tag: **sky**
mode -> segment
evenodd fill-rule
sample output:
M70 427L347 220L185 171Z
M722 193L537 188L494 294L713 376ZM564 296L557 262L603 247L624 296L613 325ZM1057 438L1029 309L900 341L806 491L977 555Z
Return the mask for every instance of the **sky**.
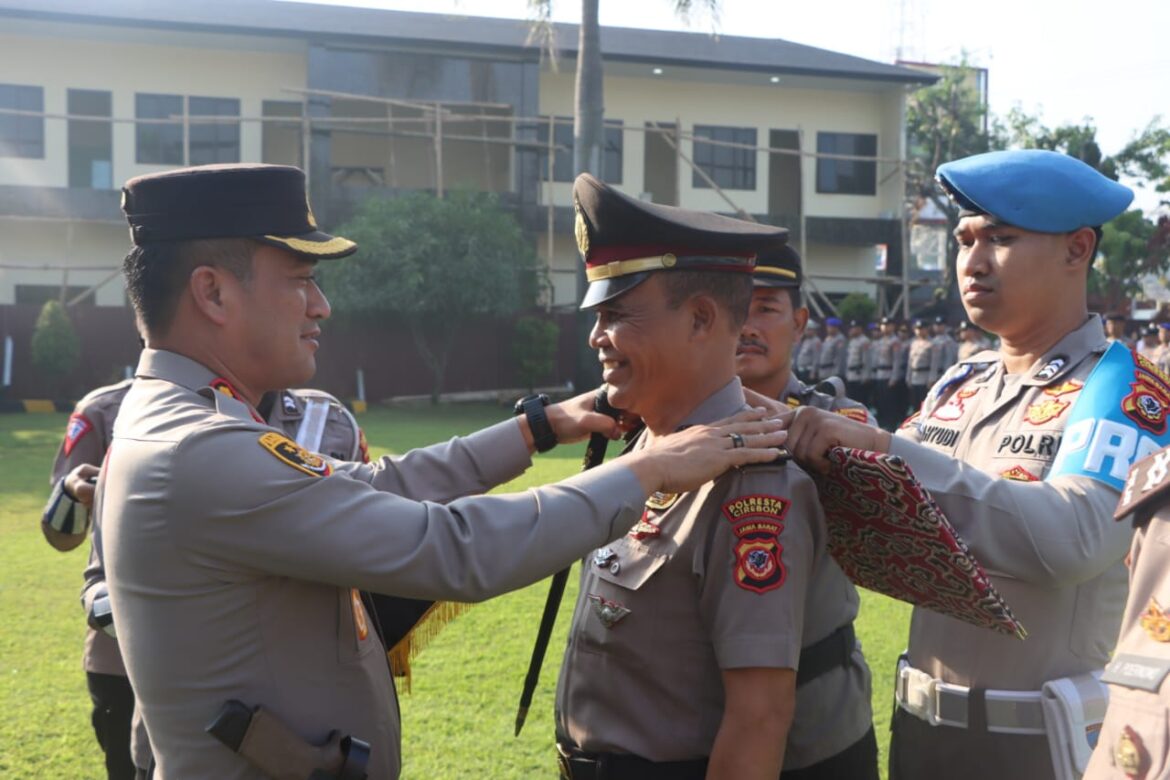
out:
M989 96L992 112L1001 115L1017 105L1050 126L1091 118L1098 129L1098 141L1106 154L1114 153L1157 116L1170 123L1170 0L985 0L975 3L933 0L722 0L718 22L701 12L687 22L674 15L672 0L599 0L602 26L666 29L783 39L884 62L892 62L901 50L902 59L956 64L965 53L970 64L989 68ZM527 0L311 0L335 4L427 12L515 18L527 18ZM580 21L580 4L574 0L554 0L554 20L571 24ZM1170 195L1141 191L1136 203L1148 211Z

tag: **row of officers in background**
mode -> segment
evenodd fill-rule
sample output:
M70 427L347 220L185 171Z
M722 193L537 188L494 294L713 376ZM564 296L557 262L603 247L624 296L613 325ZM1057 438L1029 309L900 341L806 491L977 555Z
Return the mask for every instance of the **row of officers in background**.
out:
M1170 321L1148 322L1137 329L1137 336L1131 336L1128 319L1122 314L1108 314L1105 319L1107 337L1113 340L1122 342L1158 366L1164 372L1170 371Z
M944 317L939 317L930 322L923 319L912 320L913 337L909 325L887 317L876 323L849 322L846 336L841 319L829 316L822 326L811 320L793 358L796 371L803 380L813 384L837 377L845 378L847 396L876 410L879 424L891 431L904 419L910 409L918 409L927 392L949 367L993 346L983 331L965 321L958 326L956 339Z

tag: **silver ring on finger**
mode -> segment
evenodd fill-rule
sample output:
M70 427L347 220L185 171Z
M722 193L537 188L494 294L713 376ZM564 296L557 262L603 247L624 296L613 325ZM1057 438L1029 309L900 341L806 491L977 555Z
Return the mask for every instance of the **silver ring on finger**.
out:
M736 449L745 447L746 444L744 436L738 433L733 432L728 434L728 436L732 441L732 448Z

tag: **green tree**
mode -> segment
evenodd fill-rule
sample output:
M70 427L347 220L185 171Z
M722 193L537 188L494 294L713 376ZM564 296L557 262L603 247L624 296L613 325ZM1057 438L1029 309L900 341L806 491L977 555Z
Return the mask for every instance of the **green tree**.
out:
M1170 218L1163 215L1156 224L1145 218L1139 209L1126 212L1103 226L1098 257L1089 276L1089 291L1100 298L1103 308L1112 311L1126 310L1128 300L1141 290L1141 277L1150 274L1164 275L1170 265Z
M581 20L578 33L574 112L574 174L587 172L600 176L604 133L604 108L602 54L600 43L599 0L581 0ZM554 34L551 19L555 0L528 0L528 6L533 16L532 36L543 41L554 63L556 55ZM575 382L580 388L597 383L598 365L583 337L577 353ZM676 14L685 19L701 7L710 13L714 26L718 20L719 0L669 0ZM583 267L579 267L577 277L577 299L582 300L587 284ZM577 321L580 332L587 333L589 320L587 313L580 313Z
M876 303L869 295L858 292L847 294L838 305L837 310L838 315L846 324L850 321L854 320L864 325L874 320L877 309Z
M76 369L80 354L80 340L64 307L59 301L51 300L45 303L38 316L31 341L31 356L33 364L50 384L51 392L62 392L65 379Z
M393 199L368 198L349 222L337 228L338 233L354 239L363 249L345 263L326 263L321 266L322 281L331 298L346 315L358 318L391 314L406 325L423 360L432 373L432 402L436 402L443 389L449 357L457 335L472 321L484 317L504 317L532 304L546 279L532 247L513 217L500 206L495 195L455 190L441 200L428 193L416 193Z
M559 328L556 322L536 316L521 317L515 324L512 346L513 356L517 363L519 380L531 393L538 381L551 375L555 368L559 333Z

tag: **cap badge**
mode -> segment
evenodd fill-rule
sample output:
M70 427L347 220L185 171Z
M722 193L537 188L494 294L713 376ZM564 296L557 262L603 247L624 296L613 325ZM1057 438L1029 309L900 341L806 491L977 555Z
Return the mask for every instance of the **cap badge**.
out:
M577 246L580 253L583 257L587 257L589 251L590 243L588 227L578 201L574 205L575 213L575 221L574 230Z
M674 267L677 263L677 257L672 253L665 253L662 257L661 262L663 267L668 269Z
M630 613L629 609L618 602L609 600L598 594L589 594L587 598L593 604L595 613L604 627L610 630Z

